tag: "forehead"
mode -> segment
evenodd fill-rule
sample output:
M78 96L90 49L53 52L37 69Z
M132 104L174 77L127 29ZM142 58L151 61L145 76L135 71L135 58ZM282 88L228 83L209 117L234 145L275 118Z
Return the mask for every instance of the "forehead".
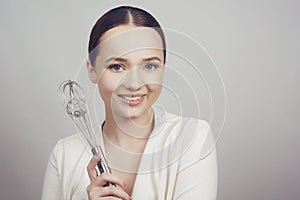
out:
M157 53L161 54L163 50L162 40L160 36L155 29L147 27L138 27L130 25L122 25L113 28L104 33L100 40L99 48L100 52L99 56L105 59L109 57L120 57L129 53L142 51L147 52L152 51L153 53Z

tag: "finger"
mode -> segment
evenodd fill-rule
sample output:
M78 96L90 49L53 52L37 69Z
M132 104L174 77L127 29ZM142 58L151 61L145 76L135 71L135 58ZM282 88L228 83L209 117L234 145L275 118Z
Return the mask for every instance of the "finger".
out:
M95 187L91 192L93 197L109 197L107 196L118 198L125 200L131 200L131 198L125 191L120 188L111 186L107 186L109 187Z
M100 155L98 154L97 154L93 156L89 162L88 166L87 167L88 174L91 182L96 178L98 174L96 168L97 164L100 159Z
M114 197L111 196L107 197L101 197L101 200L124 200L118 197Z
M102 173L93 180L92 184L99 186L103 186L108 182L113 183L123 188L126 188L127 187L127 183L116 176L110 173Z
M126 199L132 200L132 198L124 191L122 189L111 186L109 187L102 187L94 186L90 184L87 188L86 190L89 198L87 198L91 200L102 199L117 199L128 200ZM120 191L114 191L114 189L118 190Z

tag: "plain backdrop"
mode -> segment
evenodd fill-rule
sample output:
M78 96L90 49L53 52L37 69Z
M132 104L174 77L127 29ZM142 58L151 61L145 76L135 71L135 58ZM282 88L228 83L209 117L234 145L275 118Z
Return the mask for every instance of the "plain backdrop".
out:
M1 58L0 87L1 91L0 130L0 199L40 199L44 173L50 151L59 139L74 133L75 128L63 109L58 97L58 85L67 78L74 78L83 65L87 52L87 43L90 30L97 18L110 8L122 4L127 4L139 6L151 12L160 22L162 26L186 34L204 47L217 65L226 89L226 108L227 112L225 125L218 143L219 177L218 200L296 200L300 199L300 158L299 154L300 146L300 104L300 63L299 59L300 45L300 2L295 0L264 0L242 1L237 0L221 1L217 0L205 1L157 1L106 1L102 0L76 1L65 0L39 1L32 0L22 1L0 1L0 46ZM83 69L79 73L79 77L86 77Z

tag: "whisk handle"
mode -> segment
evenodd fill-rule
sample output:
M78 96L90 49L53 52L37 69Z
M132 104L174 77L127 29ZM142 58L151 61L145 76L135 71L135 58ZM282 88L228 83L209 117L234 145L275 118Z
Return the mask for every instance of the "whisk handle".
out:
M103 161L103 159L100 159L97 164L98 169L100 173L110 173L110 171L105 170L105 166L104 168L105 165ZM111 186L116 186L114 183L108 182L104 185L104 187Z
M97 164L98 171L101 173L99 174L104 173L111 173L109 169L108 165L105 159L105 157L100 146L99 146L92 148L92 152L94 156L95 155L99 153L100 153L100 157L101 157ZM117 186L113 183L107 182L104 186L104 187L109 186Z

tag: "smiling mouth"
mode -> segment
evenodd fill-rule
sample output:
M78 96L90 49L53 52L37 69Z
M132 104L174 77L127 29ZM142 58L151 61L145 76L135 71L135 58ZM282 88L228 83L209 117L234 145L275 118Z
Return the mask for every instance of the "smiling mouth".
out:
M142 102L145 96L147 95L143 94L140 94L142 95L117 95L120 97L126 102L130 104L128 105L134 106L132 105L137 105Z
M124 96L120 96L124 99L130 101L137 101L143 97L143 96L132 97Z

